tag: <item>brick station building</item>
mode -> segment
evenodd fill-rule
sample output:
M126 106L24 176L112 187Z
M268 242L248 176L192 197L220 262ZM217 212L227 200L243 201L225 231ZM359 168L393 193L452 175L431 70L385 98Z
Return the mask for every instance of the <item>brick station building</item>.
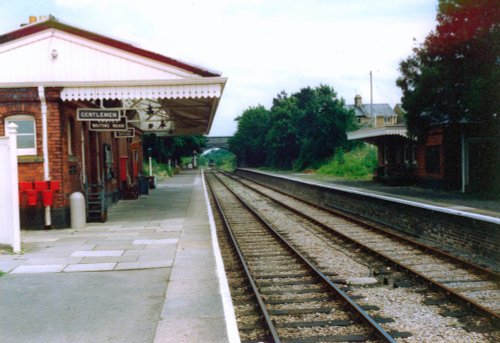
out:
M30 16L30 23L0 36L0 136L7 134L6 127L11 122L18 124L18 171L22 228L68 227L70 223L70 195L77 191L86 195L88 219L92 219L92 213L97 211L96 220L106 220L106 207L116 200L134 197L142 170L142 135L151 132L161 135L208 134L226 82L220 74L161 55L115 39L66 24L51 16L43 21ZM117 113L125 128L114 122L102 123L103 112ZM84 110L93 120L80 115Z

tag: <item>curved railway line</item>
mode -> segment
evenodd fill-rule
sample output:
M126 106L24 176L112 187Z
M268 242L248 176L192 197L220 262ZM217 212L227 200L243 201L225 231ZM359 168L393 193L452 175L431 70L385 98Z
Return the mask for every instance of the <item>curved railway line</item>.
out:
M364 261L365 265L369 266L370 274L377 276L378 280L394 287L405 287L423 283L435 292L430 293L420 289L421 293L432 294L426 297L426 304L430 306L441 306L446 309L441 311L444 316L461 318L467 331L487 332L492 337L498 337L498 315L500 308L499 274L413 241L384 229L371 227L365 222L359 222L354 219L314 205L245 179L228 175L222 177L234 193L238 193L242 201L246 200L254 210L263 213L272 209L286 211L288 219L309 231L306 235L311 235L328 243L333 249L344 250L344 254ZM276 234L293 243L294 249L301 252L321 267L324 261L323 252L313 252L311 248L300 247L302 239L278 229ZM280 260L282 254L275 251L270 257L264 245L249 253L256 261L251 262L249 268L268 265L268 261ZM285 278L292 283L294 279L305 281L309 272L297 267L296 272L289 272ZM273 285L282 282L283 278L268 272L262 276L257 276L257 280L265 280ZM349 280L339 280L334 270L326 268L327 280L345 284ZM207 180L218 183L216 195L222 186L221 180L214 181L216 176L209 176ZM259 244L259 239L253 231L251 235L255 244ZM404 333L396 331L392 333L395 337L405 337ZM262 283L255 285L257 291L263 287ZM297 300L298 296L289 296L290 301ZM382 323L386 322L387 318L376 318ZM263 299L275 299L266 294Z

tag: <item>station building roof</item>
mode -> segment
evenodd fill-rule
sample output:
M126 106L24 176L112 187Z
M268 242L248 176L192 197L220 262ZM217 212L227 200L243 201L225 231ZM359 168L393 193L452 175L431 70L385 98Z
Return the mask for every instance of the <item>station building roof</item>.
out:
M35 22L0 36L0 88L47 87L60 87L62 101L87 101L120 100L125 108L136 113L130 122L145 132L154 132L160 135L205 134L209 132L227 79L217 72L144 49L129 43L63 23L50 15L47 19Z

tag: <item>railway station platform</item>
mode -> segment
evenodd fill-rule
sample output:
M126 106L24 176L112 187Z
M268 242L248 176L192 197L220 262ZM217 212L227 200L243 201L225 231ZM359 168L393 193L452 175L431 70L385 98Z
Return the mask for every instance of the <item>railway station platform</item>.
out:
M494 198L483 197L479 195L466 194L456 191L437 190L411 186L388 186L365 180L344 180L337 178L319 175L311 173L299 173L284 171L274 171L270 172L257 170L258 169L244 168L265 173L278 175L292 179L314 183L342 189L349 191L350 190L398 199L439 207L452 210L472 213L496 218L500 218L500 199Z
M183 172L158 184L157 188L150 191L149 196L134 200L121 201L110 208L107 223L89 223L81 230L65 229L22 232L22 254L10 254L0 249L0 279L0 342L151 342L157 343L182 342L240 342L229 292L215 235L215 229L207 201L201 171L193 170Z

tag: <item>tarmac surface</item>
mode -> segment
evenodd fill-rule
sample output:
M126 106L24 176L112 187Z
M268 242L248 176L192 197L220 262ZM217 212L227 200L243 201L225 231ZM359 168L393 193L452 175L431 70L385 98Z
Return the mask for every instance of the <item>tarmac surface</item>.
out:
M89 223L81 230L68 229L29 231L21 231L22 254L12 254L0 249L0 271L7 273L0 277L0 342L51 342L153 342L157 343L178 342L239 342L234 315L217 243L213 241L214 233L213 221L207 207L201 173L197 171L185 171L158 185L148 196L135 200L120 201L109 209L107 223Z

